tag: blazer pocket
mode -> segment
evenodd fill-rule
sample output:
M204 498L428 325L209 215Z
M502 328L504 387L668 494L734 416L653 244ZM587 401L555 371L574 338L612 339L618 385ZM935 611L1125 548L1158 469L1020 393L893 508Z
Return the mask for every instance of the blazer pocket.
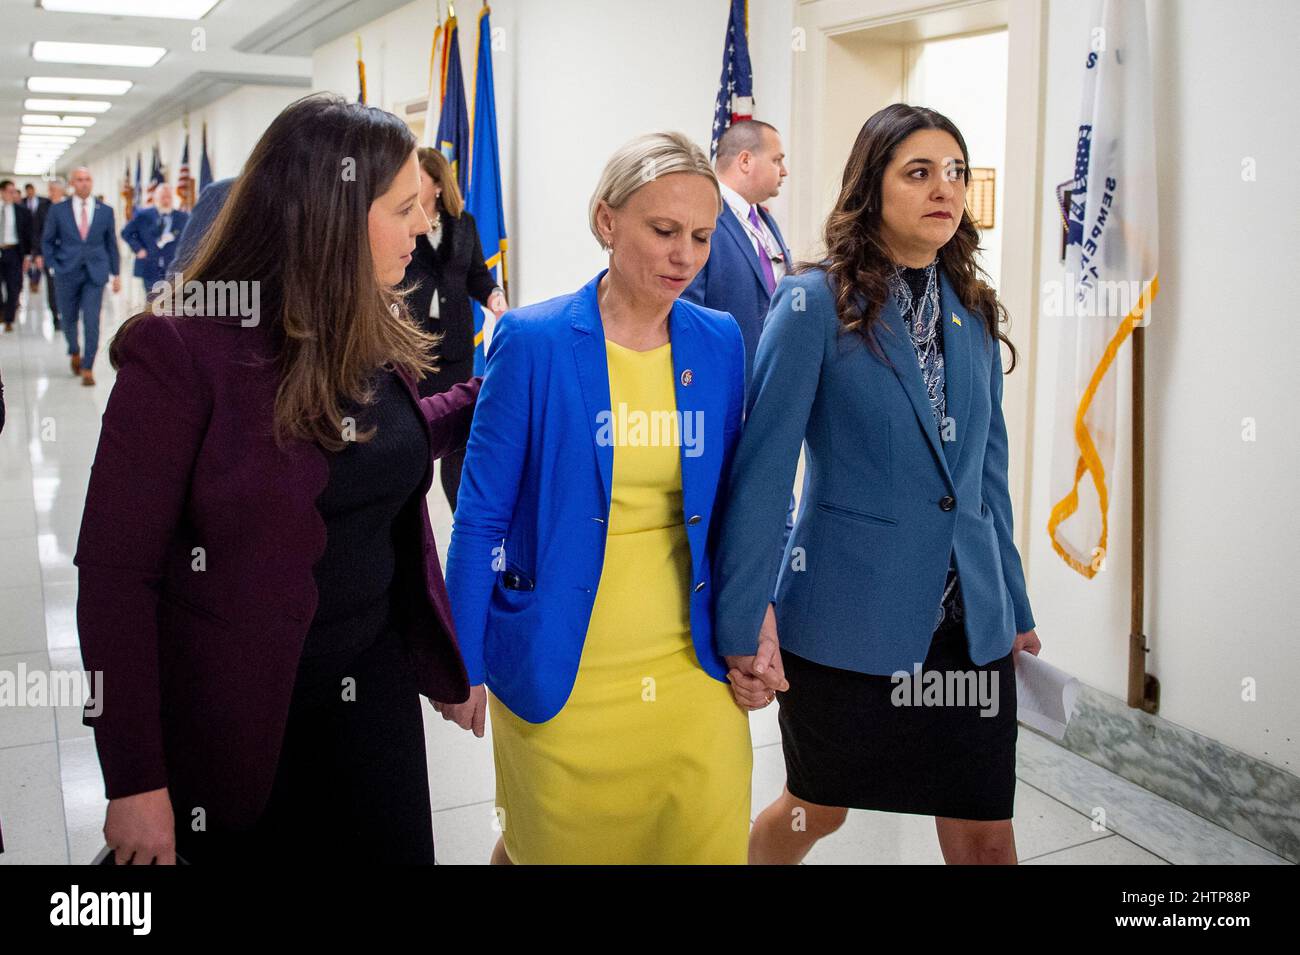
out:
M532 576L525 573L512 563L507 563L506 568L501 572L500 581L503 589L518 592L532 592L536 589Z
M819 501L817 505L818 509L824 512L867 523L886 526L897 526L896 519L834 504Z

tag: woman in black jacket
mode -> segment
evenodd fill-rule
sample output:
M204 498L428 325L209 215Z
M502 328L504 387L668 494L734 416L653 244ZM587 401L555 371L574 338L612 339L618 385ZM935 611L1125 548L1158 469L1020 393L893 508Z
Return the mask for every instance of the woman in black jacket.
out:
M505 295L486 266L475 222L466 210L451 167L439 151L429 148L418 149L421 185L420 202L433 227L429 233L419 237L405 276L405 284L413 288L406 302L411 314L429 332L443 336L436 350L437 370L423 378L417 385L421 398L447 391L456 384L470 379L474 373L475 333L471 297L500 317L507 308ZM441 458L441 482L451 508L455 510L464 450Z

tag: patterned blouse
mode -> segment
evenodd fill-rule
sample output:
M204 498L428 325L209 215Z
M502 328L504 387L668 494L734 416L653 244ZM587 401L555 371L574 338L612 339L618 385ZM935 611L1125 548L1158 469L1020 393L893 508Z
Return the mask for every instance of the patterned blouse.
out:
M936 260L924 268L897 267L889 281L895 304L904 318L914 347L931 406L933 418L941 440L946 406L944 357L943 352L943 323L938 320L940 309ZM936 614L935 629L948 617L957 622L962 618L963 610L954 557L950 557L950 564L940 605Z

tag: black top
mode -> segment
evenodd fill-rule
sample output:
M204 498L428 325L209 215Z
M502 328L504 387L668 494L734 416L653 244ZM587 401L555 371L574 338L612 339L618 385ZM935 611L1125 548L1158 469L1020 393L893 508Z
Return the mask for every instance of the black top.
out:
M439 360L452 364L473 357L475 331L470 299L485 305L497 283L487 268L474 218L466 211L458 218L452 218L440 211L441 237L437 248L432 247L426 235L419 236L405 275L405 284L414 288L406 301L412 317L429 332L444 335L436 353ZM430 317L430 304L435 293L439 297L437 318Z
M326 525L326 549L313 570L320 600L303 649L304 658L369 647L390 623L390 593L397 573L396 520L419 487L431 462L428 440L406 386L394 371L382 370L375 377L375 402L362 409L350 409L359 435L373 427L377 428L370 441L352 443L339 452L328 453L329 479L316 504Z

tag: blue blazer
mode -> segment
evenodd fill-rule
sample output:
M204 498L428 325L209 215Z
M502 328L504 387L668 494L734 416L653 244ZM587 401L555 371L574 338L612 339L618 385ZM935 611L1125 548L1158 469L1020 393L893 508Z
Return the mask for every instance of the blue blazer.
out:
M883 307L879 341L888 363L879 359L856 333L841 333L825 272L818 270L781 279L759 348L747 421L734 463L715 567L719 653L753 654L774 583L780 645L814 662L869 674L889 675L926 660L953 551L965 609L964 621L972 660L980 665L1007 655L1017 634L1034 628L1020 557L1013 542L1000 348L980 318L963 308L946 278L940 280L947 412L955 427L954 440L941 441L904 319L890 301ZM782 561L775 556L800 447L806 440L806 480L801 512Z
M42 255L58 281L77 281L83 265L91 282L103 286L110 276L118 274L120 265L118 242L112 207L96 200L86 240L82 241L74 214L75 198L69 197L51 208L46 219L42 239Z
M135 260L134 275L143 279L146 288L152 288L153 284L164 279L169 265L173 259L179 246L179 239L189 219L188 213L173 208L171 227L173 240L165 246L160 247L158 243L163 234L163 216L158 208L150 207L139 211L124 228L121 235L136 254L142 249L147 251L147 258Z
M549 720L561 710L574 685L603 565L613 468L613 446L597 439L599 412L611 410L605 339L596 296L602 272L578 292L506 313L494 333L466 453L447 565L447 580L455 624L471 685L486 684L511 711L533 724ZM691 556L690 620L696 657L709 676L725 681L726 665L714 648L711 557L715 503L740 431L743 409L743 344L732 317L678 299L668 318L678 412L700 412L705 435L697 454L681 453L683 515Z
M725 202L711 244L710 256L705 266L682 294L683 298L709 308L730 313L739 325L744 340L746 360L746 382L750 380L756 351L770 303L757 255L743 227ZM760 215L780 245L788 267L791 262L790 252L774 219L768 211L760 206Z

